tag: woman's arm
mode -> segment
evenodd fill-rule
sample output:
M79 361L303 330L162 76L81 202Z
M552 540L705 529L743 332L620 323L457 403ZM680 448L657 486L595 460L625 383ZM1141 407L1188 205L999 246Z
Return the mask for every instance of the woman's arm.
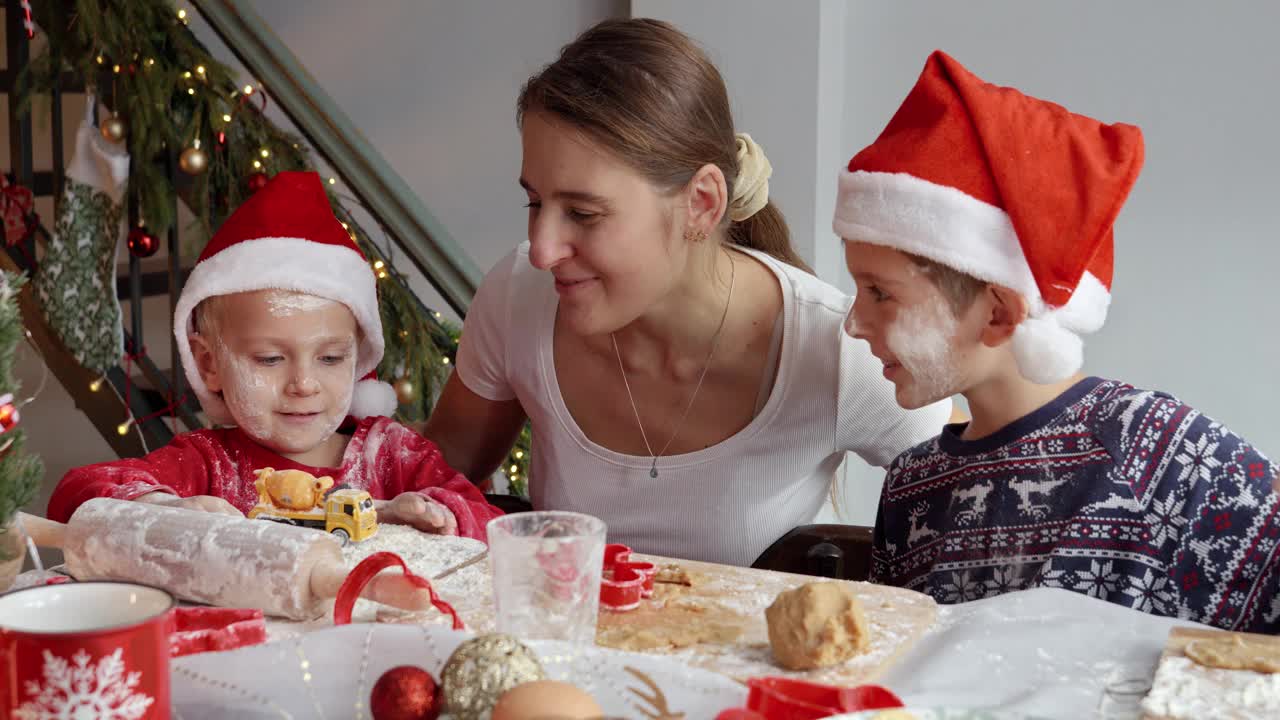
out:
M455 372L448 380L431 415L422 431L423 435L437 444L449 465L478 485L484 484L503 462L515 442L526 419L526 413L517 399L502 401L489 400L469 390Z

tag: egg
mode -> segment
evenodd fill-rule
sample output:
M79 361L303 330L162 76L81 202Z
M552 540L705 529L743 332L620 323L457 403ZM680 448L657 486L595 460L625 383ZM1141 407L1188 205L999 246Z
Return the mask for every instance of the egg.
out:
M589 694L571 684L550 680L540 680L523 684L510 689L501 696L491 712L491 720L540 720L544 718L554 718L558 720L587 720L591 718L600 718L603 714L601 708Z

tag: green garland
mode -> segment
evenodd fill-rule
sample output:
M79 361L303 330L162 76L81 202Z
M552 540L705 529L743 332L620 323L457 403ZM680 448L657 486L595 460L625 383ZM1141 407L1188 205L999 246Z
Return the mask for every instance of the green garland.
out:
M8 531L8 526L17 511L33 499L43 475L43 466L39 458L24 452L24 435L20 425L0 434L0 474L0 535ZM16 404L19 388L12 375L14 356L18 345L24 337L21 317L17 303L17 294L25 280L20 276L0 272L0 394L12 394ZM0 562L12 559L7 553L8 543L0 542Z
M195 234L204 242L221 222L252 193L247 179L255 173L314 169L302 140L276 126L259 110L258 93L238 84L230 68L214 59L187 26L187 10L178 11L168 0L65 0L34 4L37 22L49 37L45 50L28 64L19 77L19 112L30 107L32 95L52 92L62 72L71 71L112 101L113 110L127 123L127 145L132 158L128 188L150 232L162 237L174 223L174 195L178 192L196 218ZM424 307L386 253L356 221L337 193L330 191L331 205L372 264L379 278L379 297L386 352L377 374L398 385L412 385L414 400L401 406L396 417L409 423L426 418L452 367L460 330ZM170 180L169 166L180 152L196 146L207 152L209 169L197 176L180 176L185 185L180 192ZM508 458L503 471L522 495L529 461L527 431Z

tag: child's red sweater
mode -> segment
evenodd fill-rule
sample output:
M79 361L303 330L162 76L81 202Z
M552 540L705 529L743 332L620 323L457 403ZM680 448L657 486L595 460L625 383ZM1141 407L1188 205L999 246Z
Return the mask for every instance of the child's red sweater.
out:
M338 485L367 490L376 499L390 499L404 492L414 491L447 507L456 516L459 534L484 541L487 521L504 513L486 502L480 490L446 463L436 444L387 417L370 417L357 422L339 468L308 467L287 459L253 441L238 428L206 429L179 435L167 445L141 458L119 460L73 469L62 478L49 501L48 518L65 523L80 504L96 496L130 500L154 491L167 491L183 497L209 495L223 498L246 514L258 502L254 471L265 467L302 470L318 476L330 475Z

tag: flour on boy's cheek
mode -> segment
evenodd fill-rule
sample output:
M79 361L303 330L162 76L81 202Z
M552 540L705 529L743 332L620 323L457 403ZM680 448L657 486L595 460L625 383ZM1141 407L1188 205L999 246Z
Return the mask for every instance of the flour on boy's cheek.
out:
M264 376L254 368L251 360L241 357L223 349L226 367L229 371L228 376L224 381L224 399L233 417L239 426L252 437L258 438L267 434L269 430L268 416L271 411L274 394Z
M907 409L922 407L950 395L958 383L960 372L953 347L958 321L943 297L936 295L920 302L904 306L885 330L885 343L908 376L896 383L898 403Z

